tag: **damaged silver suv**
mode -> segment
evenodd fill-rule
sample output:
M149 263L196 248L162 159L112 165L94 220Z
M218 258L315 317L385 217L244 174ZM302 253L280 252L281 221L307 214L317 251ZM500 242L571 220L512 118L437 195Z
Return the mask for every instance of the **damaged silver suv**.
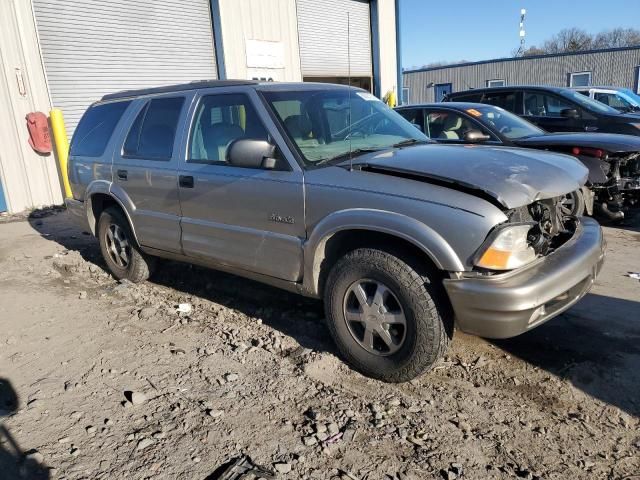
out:
M68 169L74 197L66 202L69 211L97 236L106 263L115 277L138 282L147 279L159 256L223 270L324 300L328 326L342 356L352 367L369 376L391 382L408 381L431 367L445 352L455 328L485 337L502 338L518 335L567 310L589 290L603 262L604 244L600 226L593 219L564 216L557 199L583 186L588 170L572 157L518 148L433 144L421 132L366 91L335 85L210 81L107 95L88 109L73 135Z

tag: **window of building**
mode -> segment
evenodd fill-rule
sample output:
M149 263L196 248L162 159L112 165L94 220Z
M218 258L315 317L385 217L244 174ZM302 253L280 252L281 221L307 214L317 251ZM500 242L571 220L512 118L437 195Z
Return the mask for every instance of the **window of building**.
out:
M569 80L569 87L583 87L591 85L591 72L580 72L576 73L571 73Z
M248 97L243 94L221 94L203 97L197 109L193 126L190 137L189 162L209 164L215 164L227 161L227 150L230 144L237 139L246 138L262 140L268 140L268 135ZM287 105L288 110L296 107L292 105Z
M170 98L156 98L147 103L135 120L127 136L123 149L124 156L153 160L170 160L172 156L174 140L180 115L184 101L184 97L172 97Z
M501 87L506 86L506 81L503 79L494 79L490 80L487 80L486 85L488 87Z
M72 141L70 152L71 155L94 157L98 157L102 155L116 126L124 112L131 102L125 101L98 105L89 109L82 118L75 131Z
M409 104L409 88L407 87L403 87L402 90L402 96L401 101L403 105L405 105Z

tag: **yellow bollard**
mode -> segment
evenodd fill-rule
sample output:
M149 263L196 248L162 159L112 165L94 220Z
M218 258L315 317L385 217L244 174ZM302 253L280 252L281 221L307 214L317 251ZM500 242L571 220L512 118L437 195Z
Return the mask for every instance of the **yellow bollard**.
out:
M61 110L57 109L52 109L50 112L50 121L60 168L64 189L65 198L71 198L72 194L71 188L69 183L67 167L68 163L69 144L65 127L63 114Z

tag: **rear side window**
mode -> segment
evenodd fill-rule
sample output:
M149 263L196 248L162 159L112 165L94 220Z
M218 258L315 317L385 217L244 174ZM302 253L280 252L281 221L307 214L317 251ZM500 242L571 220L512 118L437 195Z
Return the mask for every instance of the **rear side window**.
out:
M82 118L75 131L73 137L70 152L71 155L92 157L100 157L104 152L111 136L124 112L131 103L130 101L101 104L89 108Z
M504 109L511 112L516 112L516 92L498 92L496 93L486 93L483 98L482 103L493 105Z
M481 93L470 93L466 94L462 94L453 96L447 96L446 101L464 102L468 102L479 103L481 99L482 95Z
M134 157L152 160L171 160L174 142L180 116L184 102L184 97L154 98L144 106L136 118L126 138L123 149L123 156Z

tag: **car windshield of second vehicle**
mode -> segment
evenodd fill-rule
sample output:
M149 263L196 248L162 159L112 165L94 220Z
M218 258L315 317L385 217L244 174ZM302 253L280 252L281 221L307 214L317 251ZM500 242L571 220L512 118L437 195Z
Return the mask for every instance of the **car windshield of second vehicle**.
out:
M487 106L481 107L478 106L467 110L467 113L475 117L483 123L491 126L503 136L509 139L518 139L545 134L543 130L516 115L498 107L491 107Z
M345 88L326 90L305 90L294 92L265 92L264 96L272 108L287 134L295 143L300 151L306 164L310 166L328 162L341 160L351 152L355 155L368 151L385 149L401 144L430 142L426 136L397 113L372 95L366 92Z
M618 114L619 111L611 107L591 98L584 95L578 92L573 91L571 92L564 93L564 95L589 110L594 111L601 113Z

